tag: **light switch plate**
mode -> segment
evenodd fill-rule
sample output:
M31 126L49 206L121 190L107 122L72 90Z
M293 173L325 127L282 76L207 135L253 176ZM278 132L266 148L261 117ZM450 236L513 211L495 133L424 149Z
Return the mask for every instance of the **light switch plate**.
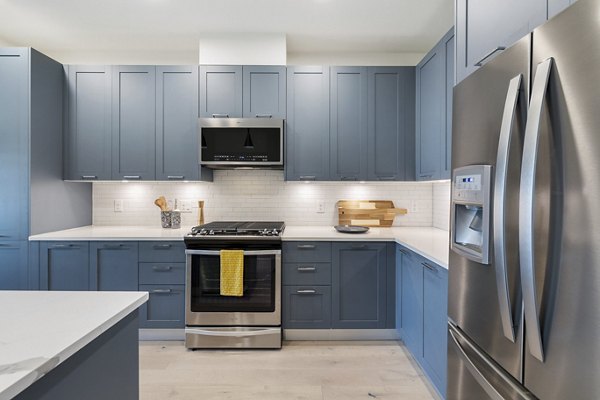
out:
M192 211L192 201L188 199L182 199L184 200L179 200L179 207L181 212L184 213L191 213Z
M123 212L124 208L123 201L122 199L115 199L114 202L114 212Z
M317 203L317 210L316 212L321 214L324 213L325 213L325 203L321 201L320 201L318 202Z

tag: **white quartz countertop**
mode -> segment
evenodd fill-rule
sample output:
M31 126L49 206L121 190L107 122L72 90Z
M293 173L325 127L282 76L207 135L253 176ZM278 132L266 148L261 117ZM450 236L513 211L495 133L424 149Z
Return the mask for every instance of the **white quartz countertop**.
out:
M449 232L441 229L430 227L402 227L380 228L371 228L368 232L361 234L350 234L337 232L333 226L287 226L282 237L284 241L302 240L311 241L393 241L400 244L439 265L447 269L448 267L449 249Z
M394 241L421 255L444 268L448 268L449 240L449 235L448 231L430 227L408 227L372 228L365 234L347 234L337 232L333 226L286 226L282 240L287 241L299 240L322 241ZM182 240L184 235L190 231L191 227L183 227L179 229L164 229L160 227L150 226L91 226L82 227L31 236L28 240L35 241L124 241L128 240L139 241Z
M0 291L0 400L8 400L14 397L61 363L80 350L148 300L148 292L73 292L39 291Z

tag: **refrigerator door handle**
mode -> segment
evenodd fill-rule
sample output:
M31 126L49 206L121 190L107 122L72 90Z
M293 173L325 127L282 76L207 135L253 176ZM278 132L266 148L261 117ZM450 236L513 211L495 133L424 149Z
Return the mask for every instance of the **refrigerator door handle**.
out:
M535 78L533 85L525 133L519 197L519 236L520 266L524 305L525 322L527 326L526 333L530 354L540 361L544 362L544 355L539 318L539 310L536 300L537 296L536 291L534 248L534 220L535 190L536 182L535 178L540 134L540 122L550 74L553 61L551 57L537 65Z
M505 207L509 154L514 120L521 87L522 75L520 74L510 80L505 103L500 132L496 164L494 184L493 219L494 250L497 291L502 325L504 336L514 344L515 338L510 293L508 282L506 259L505 226Z

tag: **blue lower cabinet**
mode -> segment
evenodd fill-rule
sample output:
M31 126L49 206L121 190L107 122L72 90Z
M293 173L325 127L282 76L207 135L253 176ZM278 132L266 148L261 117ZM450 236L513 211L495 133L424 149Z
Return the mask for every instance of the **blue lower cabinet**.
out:
M282 296L282 324L284 329L327 329L331 328L331 286L284 286Z
M92 242L90 248L90 289L102 291L138 291L138 242L111 242Z
M401 308L402 339L409 350L418 361L422 359L423 339L423 268L415 254L407 253L407 255L402 257Z
M423 297L423 367L440 393L445 397L447 362L447 307L448 285L448 271L432 263L424 262Z
M40 290L85 291L90 290L89 247L89 242L64 242L42 242L40 246Z
M398 337L402 339L402 290L401 292L402 284L402 262L404 254L408 251L402 249L401 245L396 245L395 250L395 266L396 270L395 281L395 326Z
M140 285L139 290L149 292L149 300L140 309L140 328L184 328L185 324L185 285Z
M28 242L24 241L16 241L14 242L0 242L0 290L21 290L27 288L27 284L28 272L27 268L28 262Z
M386 328L387 316L387 279L386 275L387 267L387 243L370 243L348 242L346 243L333 243L332 248L332 327L344 329L377 329Z

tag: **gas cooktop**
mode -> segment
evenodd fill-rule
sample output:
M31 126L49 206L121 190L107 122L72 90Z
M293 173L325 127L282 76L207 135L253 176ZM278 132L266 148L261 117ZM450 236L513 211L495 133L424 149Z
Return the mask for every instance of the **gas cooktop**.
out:
M242 221L216 221L206 224L197 226L193 228L186 238L195 238L231 236L270 237L276 238L281 236L285 228L285 222L264 222Z

